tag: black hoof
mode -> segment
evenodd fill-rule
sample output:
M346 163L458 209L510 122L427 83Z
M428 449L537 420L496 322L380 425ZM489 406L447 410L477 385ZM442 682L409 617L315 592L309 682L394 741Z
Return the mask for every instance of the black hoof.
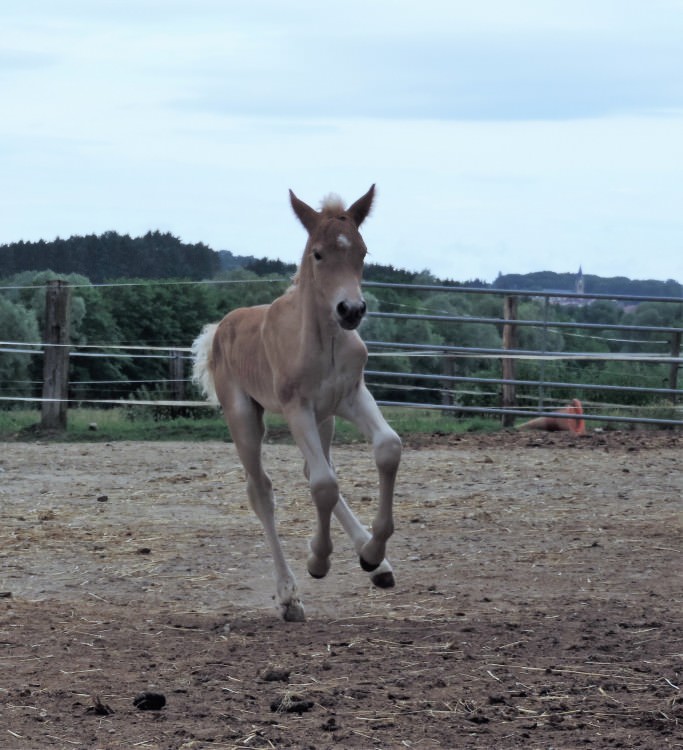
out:
M388 571L388 572L379 573L371 578L372 582L377 588L387 589L395 587L395 580L392 572Z
M366 572L371 572L377 569L381 563L373 564L366 562L360 555L359 559L361 568Z
M313 578L318 580L324 578L326 575L326 573L320 574L316 574L312 572L309 569L309 575Z

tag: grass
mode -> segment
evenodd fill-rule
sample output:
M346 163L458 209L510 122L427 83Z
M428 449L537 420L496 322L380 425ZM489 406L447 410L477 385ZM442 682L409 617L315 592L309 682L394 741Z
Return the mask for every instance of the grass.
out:
M123 407L110 409L95 409L75 408L68 411L67 431L47 434L39 429L40 413L36 410L21 409L0 411L0 441L29 441L46 439L67 442L108 442L120 440L141 441L162 440L183 440L194 441L209 440L230 441L229 432L219 413L207 408L206 415L195 418L182 417L170 418L166 416L155 419L153 410L143 411ZM407 409L394 407L383 410L386 418L399 434L420 434L476 432L490 432L500 428L498 420L478 418L460 419L443 415L439 410ZM290 442L291 438L283 418L276 415L267 415L268 440ZM337 423L335 441L339 443L361 442L365 440L352 425L340 419Z

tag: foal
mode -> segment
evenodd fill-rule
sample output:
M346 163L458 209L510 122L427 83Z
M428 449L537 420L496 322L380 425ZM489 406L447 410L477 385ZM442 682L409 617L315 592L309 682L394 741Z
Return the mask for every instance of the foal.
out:
M330 525L332 512L351 538L363 569L371 574L371 580L377 587L388 588L394 586L393 570L385 558L386 542L393 532L392 506L394 485L401 454L401 441L388 425L364 382L363 372L368 352L356 330L367 310L360 286L366 247L358 229L371 210L375 187L346 209L338 197L328 197L318 212L289 192L292 208L309 235L292 287L271 304L233 310L220 323L206 326L193 345L195 379L209 398L219 402L247 477L247 491L251 506L262 523L274 560L278 604L283 618L292 622L306 619L294 576L286 560L276 531L272 482L262 467L261 448L264 433L263 410L283 414L305 461L304 468L317 514L317 527L309 545L308 572L317 579L329 573L332 548ZM340 493L330 454L335 415L349 420L371 441L379 476L379 507L370 533L358 520Z

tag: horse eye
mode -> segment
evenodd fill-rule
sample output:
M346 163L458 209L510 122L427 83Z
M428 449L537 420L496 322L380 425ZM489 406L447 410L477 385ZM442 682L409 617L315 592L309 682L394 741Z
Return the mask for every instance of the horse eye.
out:
M315 260L319 261L322 259L322 255L318 251L314 251L313 254Z

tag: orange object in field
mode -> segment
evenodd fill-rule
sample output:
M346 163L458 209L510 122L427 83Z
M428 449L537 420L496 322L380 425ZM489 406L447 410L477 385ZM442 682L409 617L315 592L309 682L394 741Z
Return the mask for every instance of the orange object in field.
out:
M580 418L583 413L582 403L577 399L573 399L570 405L561 409L553 414L547 416L536 418L520 425L518 429L523 430L528 430L535 429L549 431L569 431L582 436L586 431L584 419ZM570 414L577 415L577 418L558 417L557 414Z

